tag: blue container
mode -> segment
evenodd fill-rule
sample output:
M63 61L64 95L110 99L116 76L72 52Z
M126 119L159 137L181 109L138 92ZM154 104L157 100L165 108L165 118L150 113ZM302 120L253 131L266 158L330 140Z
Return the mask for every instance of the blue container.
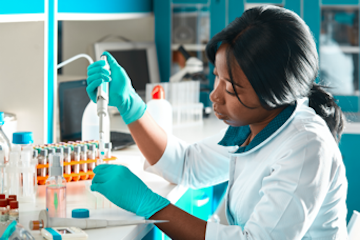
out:
M4 112L0 112L0 126L4 124Z
M16 132L14 133L13 134L13 139L12 143L15 144L32 144L33 142L33 133L31 132Z
M87 209L76 209L72 210L72 218L89 218L89 210Z

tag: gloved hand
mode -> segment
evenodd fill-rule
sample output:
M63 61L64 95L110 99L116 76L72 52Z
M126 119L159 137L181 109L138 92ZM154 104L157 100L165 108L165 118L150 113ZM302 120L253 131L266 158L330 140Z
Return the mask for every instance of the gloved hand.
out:
M126 210L134 213L147 219L171 203L168 200L150 190L143 182L126 167L121 165L113 165L105 164L97 166L94 170L95 176L92 181L91 190L99 192L116 205Z
M87 81L87 86L86 90L91 100L96 103L97 88L101 83L105 82L109 82L109 105L117 107L122 117L126 124L129 124L137 120L142 117L146 109L146 105L140 97L135 91L132 86L131 81L126 72L117 62L109 52L105 52L102 54L107 56L107 60L110 67L110 73L105 67L105 61L103 60L98 61L90 65L87 69L88 76Z

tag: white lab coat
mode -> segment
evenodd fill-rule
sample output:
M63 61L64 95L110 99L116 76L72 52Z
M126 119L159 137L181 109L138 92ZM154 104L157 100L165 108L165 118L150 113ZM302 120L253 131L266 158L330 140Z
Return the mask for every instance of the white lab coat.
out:
M146 170L157 174L174 183L196 188L211 186L229 180L226 196L226 209L229 226L208 222L206 230L206 240L219 240L232 239L247 240L252 239L261 240L276 239L343 240L347 239L346 222L347 207L346 209L347 181L340 151L324 120L313 111L308 105L308 98L298 101L295 110L286 122L269 137L251 150L241 153L234 153L238 147L225 147L217 144L224 137L225 131L194 144L189 145L174 137L169 137L165 152L159 161L153 166L145 163Z

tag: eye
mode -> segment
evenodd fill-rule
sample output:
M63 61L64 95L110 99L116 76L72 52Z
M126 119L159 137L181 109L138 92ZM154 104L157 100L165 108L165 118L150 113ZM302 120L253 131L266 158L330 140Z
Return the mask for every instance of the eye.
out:
M236 94L227 90L225 90L227 93L233 96L237 95Z

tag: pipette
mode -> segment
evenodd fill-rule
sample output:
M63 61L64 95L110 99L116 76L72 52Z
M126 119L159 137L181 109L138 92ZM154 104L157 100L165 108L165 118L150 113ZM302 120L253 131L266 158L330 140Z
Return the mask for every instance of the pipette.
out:
M38 230L42 228L57 227L77 227L82 229L86 229L101 228L115 226L122 226L131 225L146 224L153 223L151 224L160 223L164 223L169 221L167 220L147 220L143 219L137 220L116 220L94 219L90 219L68 218L58 218L50 217L46 210L41 210L39 216L39 220L30 221L29 226L30 230Z
M104 144L104 134L105 136L104 126L105 118L108 113L107 111L108 103L108 90L109 88L108 83L103 82L98 88L97 97L97 113L99 117L99 158L97 162L97 164L102 164L103 162L104 157L105 153ZM110 67L107 61L107 56L103 55L99 58L105 61L106 63L105 68L110 71Z

